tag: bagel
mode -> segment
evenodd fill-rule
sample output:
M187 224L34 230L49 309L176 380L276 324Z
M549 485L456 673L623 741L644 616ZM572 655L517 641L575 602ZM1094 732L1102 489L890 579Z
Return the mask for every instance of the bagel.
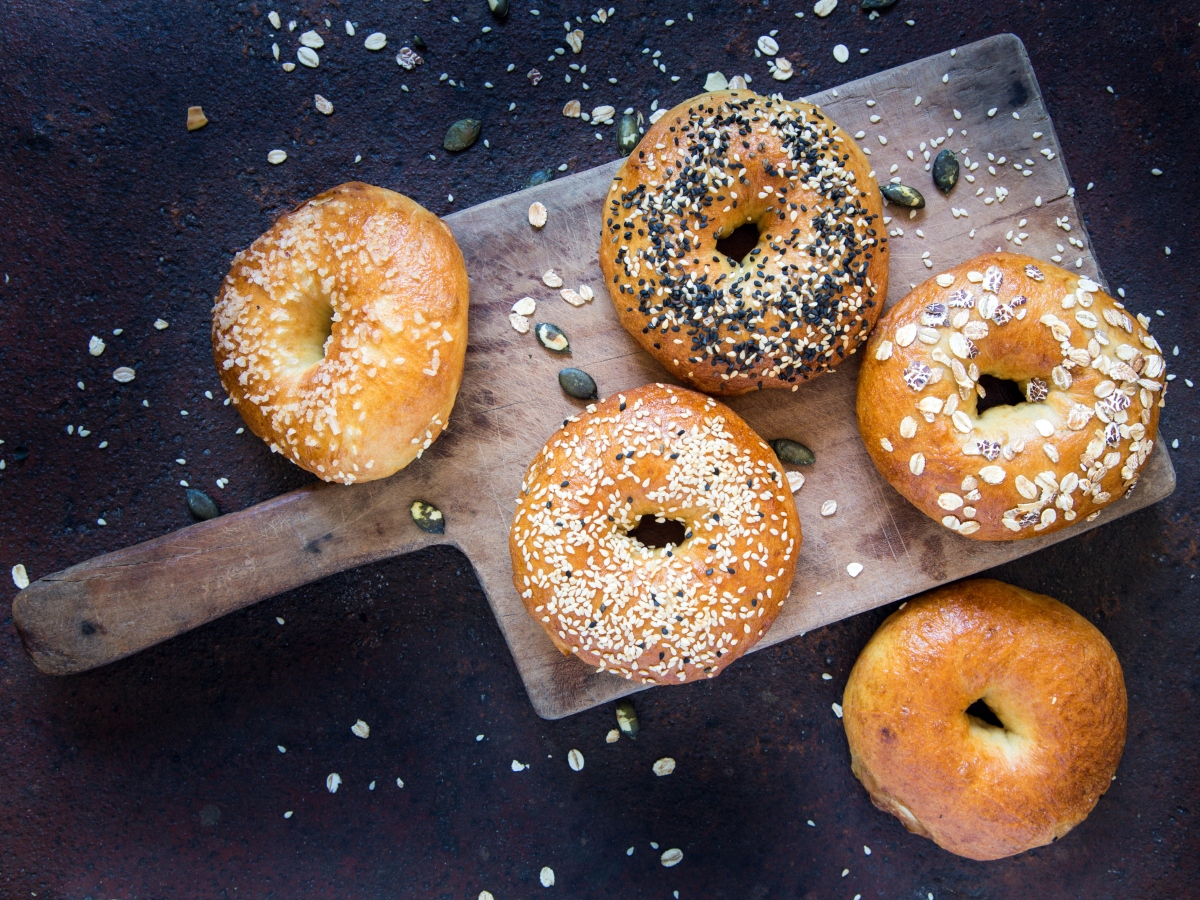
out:
M997 252L978 257L920 284L882 317L865 352L858 382L857 413L860 434L877 469L910 502L954 532L980 540L1021 539L1054 532L1079 519L1092 519L1113 499L1131 492L1152 450L1165 389L1165 363L1160 346L1147 330L1149 319L1131 314L1090 279L1025 256ZM979 412L987 376L1016 384L1021 399Z
M993 580L979 579L941 587L901 606L870 639L850 673L843 699L843 717L853 769L877 807L898 817L906 828L961 856L987 861L1013 855L1061 838L1088 815L1113 779L1125 743L1127 702L1121 666L1110 644L1090 622L1058 601ZM973 714L981 699L1000 726Z
M675 377L702 391L734 395L761 388L791 388L830 369L858 349L877 319L887 292L887 250L880 195L870 163L854 141L814 105L741 91L704 93L669 110L650 128L616 174L604 206L599 262L619 319L631 336ZM716 243L745 224L758 226L758 244L741 260L730 259Z
M235 258L212 309L213 353L222 384L250 430L287 458L326 481L349 483L387 477L421 455L445 428L460 384L467 341L468 278L461 253L447 225L411 199L383 188L352 182L328 190L279 218L271 228Z
M564 654L575 654L588 665L646 683L673 684L715 676L759 640L773 622L789 592L801 543L801 530L789 484L774 453L737 414L710 398L676 386L648 385L588 406L585 413L567 420L532 462L524 479L510 533L514 584L527 610ZM630 534L644 515L683 523L683 542L659 548L647 547Z

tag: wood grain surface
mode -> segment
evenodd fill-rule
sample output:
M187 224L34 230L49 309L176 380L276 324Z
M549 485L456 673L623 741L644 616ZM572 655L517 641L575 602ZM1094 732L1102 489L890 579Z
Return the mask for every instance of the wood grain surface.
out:
M556 375L565 364L583 368L594 376L603 396L667 376L621 329L600 280L597 253L601 208L616 162L448 216L472 277L470 337L463 384L447 433L420 460L388 480L353 486L317 485L43 577L17 596L13 618L38 668L57 675L83 671L143 649L243 606L353 566L438 543L457 545L475 566L537 713L550 719L568 715L641 688L560 655L522 606L512 584L506 536L526 465L565 418L584 407L559 390ZM913 217L893 206L884 211L904 233L891 239L890 303L945 267L999 247L1051 259L1103 283L1076 205L1054 132L1022 43L1013 35L1001 35L809 97L869 149L880 182L895 173L924 192L928 206ZM1174 471L1160 442L1132 498L1115 501L1097 520L1041 538L987 545L954 535L913 508L879 477L860 442L854 416L857 361L852 362L791 394L775 391L734 398L729 404L765 438L790 437L806 442L818 456L796 498L805 538L795 583L783 612L759 648L1026 554L1162 499L1174 490ZM981 165L946 198L933 188L920 147L955 130L945 144ZM552 354L507 321L512 303L527 294L539 302L533 321L552 321L567 331L571 354ZM446 513L447 534L433 537L418 530L407 512L412 499L432 501ZM541 274L552 267L570 288L591 284L597 299L575 309L542 283ZM528 224L526 210L535 199L547 205L550 220L539 232ZM839 504L836 515L822 518L818 509L830 498ZM846 572L850 562L864 566L856 579Z

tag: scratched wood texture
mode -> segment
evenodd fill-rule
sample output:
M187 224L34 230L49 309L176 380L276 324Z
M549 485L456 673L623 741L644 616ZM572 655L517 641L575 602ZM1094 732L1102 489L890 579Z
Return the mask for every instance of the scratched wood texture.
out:
M558 369L574 365L592 373L604 395L668 377L620 328L600 278L597 255L602 204L617 162L455 213L448 218L471 273L470 336L463 385L447 432L418 462L388 480L353 486L317 485L46 576L17 596L13 618L38 668L60 675L82 671L137 651L264 598L348 568L438 543L451 543L468 555L495 613L537 713L560 718L641 688L561 655L525 611L512 585L507 535L524 468L563 419L584 407L558 390ZM890 305L927 277L986 250L1018 248L1005 234L1025 234L1020 251L1048 260L1063 247L1063 264L1103 283L1069 185L1062 155L1023 44L1013 35L998 36L872 76L811 97L868 150L881 182L889 179L889 168L925 194L928 206L913 217L893 206L884 211L905 234L891 239ZM1000 544L977 543L953 534L914 509L877 474L858 437L854 411L858 359L793 393L774 391L735 398L729 402L764 438L793 437L813 447L817 458L796 498L805 538L789 601L759 648L1030 553L1164 498L1174 489L1174 471L1160 441L1132 498L1116 501L1095 521L1039 538ZM973 185L963 178L947 199L933 188L919 145L954 130L945 145L980 162ZM539 301L535 321L553 321L568 333L573 351L566 357L550 353L508 324L511 304L526 294ZM416 529L407 508L417 497L437 504L446 514L447 534L433 537ZM580 308L571 307L539 279L551 267L572 287L593 285L597 299ZM550 221L540 232L528 226L526 209L535 199L547 205ZM997 185L1009 189L1006 199L985 204L977 189L994 198ZM830 498L839 504L836 515L822 518L818 509ZM987 153L1008 162L989 175ZM858 578L848 576L847 564L864 566Z

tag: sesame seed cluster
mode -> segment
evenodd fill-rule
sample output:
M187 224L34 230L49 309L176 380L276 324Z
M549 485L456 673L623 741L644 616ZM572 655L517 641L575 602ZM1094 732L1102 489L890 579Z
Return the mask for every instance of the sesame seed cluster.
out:
M701 390L734 394L765 387L790 388L833 367L863 343L879 314L887 285L886 238L882 224L882 202L868 161L856 144L815 106L740 90L703 94L674 108L652 126L615 177L606 202L600 254L605 280L623 326L673 374ZM758 225L759 244L740 262L718 251L717 241L746 223Z
M445 428L460 381L466 346L467 277L462 257L448 229L433 215L401 194L352 182L323 193L282 217L246 250L236 256L214 304L212 336L215 360L223 385L252 431L278 452L327 481L350 483L386 477L422 454Z
M1165 361L1144 315L1132 315L1093 281L1026 256L998 253L978 257L921 285L884 316L869 345L859 382L858 409L860 430L877 468L913 503L956 533L986 540L1018 539L1063 528L1081 516L1092 519L1115 497L1131 492L1154 446L1158 415L1165 396ZM978 410L988 391L982 380L987 375L1017 383L1024 402Z
M585 413L567 420L533 461L523 482L510 534L515 586L527 608L563 653L576 654L589 665L645 683L675 683L713 677L761 638L775 618L790 589L802 537L788 481L769 447L734 413L711 398L677 387L649 385L588 406ZM684 523L685 536L681 544L649 548L629 534L644 515Z

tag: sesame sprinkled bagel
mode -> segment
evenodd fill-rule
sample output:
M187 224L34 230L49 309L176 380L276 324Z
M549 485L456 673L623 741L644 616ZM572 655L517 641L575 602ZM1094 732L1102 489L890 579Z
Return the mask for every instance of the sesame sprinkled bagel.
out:
M674 376L701 390L732 395L762 388L791 388L836 366L866 340L887 294L887 257L881 198L869 161L854 141L814 105L741 91L706 92L673 108L651 126L616 175L605 203L600 252L601 268L620 321L627 331ZM729 258L717 243L745 225L757 228L757 244L741 260Z
M952 853L978 860L998 859L1053 842L1084 820L1109 787L1124 749L1127 724L1127 696L1120 663L1109 642L1087 619L1055 599L989 579L975 579L944 586L907 603L885 620L854 663L843 697L843 717L853 770L878 808L899 818L908 830L928 838Z
M214 304L212 334L214 357L225 390L252 432L267 441L271 448L327 481L349 483L387 477L421 455L445 428L460 384L467 341L468 280L463 257L449 229L434 215L402 194L352 181L326 191L285 215L235 259Z
M772 450L733 412L709 397L676 387L650 384L588 406L586 413L567 420L533 461L524 479L510 534L514 584L526 607L564 654L574 654L591 666L646 683L673 684L715 676L761 638L775 618L790 589L801 542L800 524L787 480ZM681 523L683 541L650 548L631 534L643 516Z
M857 410L860 433L877 468L896 489L921 510L955 532L981 540L1021 539L1056 531L1081 518L1094 518L1106 504L1132 490L1153 448L1165 387L1165 365L1160 346L1147 330L1149 319L1129 312L1091 280L1026 256L997 253L982 255L921 284L885 314L871 338L859 376Z

